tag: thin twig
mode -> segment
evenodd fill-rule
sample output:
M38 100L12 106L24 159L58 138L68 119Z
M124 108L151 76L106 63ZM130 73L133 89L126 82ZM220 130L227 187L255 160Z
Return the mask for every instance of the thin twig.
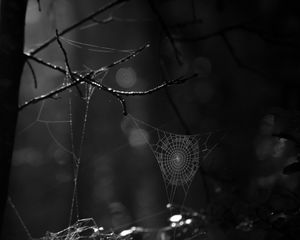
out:
M92 73L96 75L97 75L108 70L113 67L119 64L124 63L137 56L138 55L144 50L149 47L151 46L148 43L144 45L136 50L132 52L128 55L110 64L100 68L96 70L91 70ZM34 61L40 64L57 71L63 73L61 74L65 74L67 73L65 69L60 66L52 64L52 63L44 61L43 59L36 57L28 53L24 53L25 57ZM77 78L82 78L80 82L83 82L86 80L87 81L84 76L76 72L73 72L73 75ZM79 83L79 82L77 83L78 85Z
M165 87L173 85L181 84L197 76L197 74L194 74L190 76L180 77L173 80L169 82L165 82L159 85L148 90L142 91L124 91L115 89L94 81L91 77L92 71L84 76L80 76L80 78L73 82L62 86L62 87L58 88L47 93L34 98L26 102L19 106L19 110L21 110L30 105L51 97L68 89L82 82L87 82L93 86L112 95L122 102L123 108L125 103L124 102L121 97L122 96L141 96L151 94ZM122 110L126 113L126 108ZM78 76L80 74L74 74L75 76L77 75Z
M47 62L42 59L29 54L30 53L24 53L25 58L32 60L40 64L49 68L57 71L63 74L66 74L66 70L60 66L53 64L49 62Z
M100 69L96 70L95 71L96 76L97 74L107 70L115 66L128 61L135 57L139 54L144 50L149 47L150 47L150 44L148 43L131 53L129 55L122 58L104 67L98 68Z
M61 93L70 88L79 84L84 81L84 78L79 79L81 80L77 80L72 82L68 84L66 84L61 87L51 91L43 95L41 95L30 100L25 102L26 103L21 104L18 109L21 110L30 105L38 102L45 99L50 98L51 98L57 94Z
M38 102L44 99L50 98L66 90L83 82L90 84L95 87L111 94L119 100L122 104L123 109L123 113L127 114L125 101L122 96L138 96L150 94L168 86L184 83L184 82L197 76L197 73L190 76L180 77L172 81L165 83L163 83L155 87L148 90L142 91L125 91L114 89L95 81L95 77L102 72L107 71L111 68L117 65L125 62L131 59L136 56L142 51L151 45L146 44L132 53L127 56L116 61L106 66L99 68L98 70L92 71L84 75L82 75L76 72L73 72L74 80L72 83L66 84L43 95L34 98L24 103L19 106L19 111L30 105ZM66 75L67 71L63 68L55 65L44 61L34 56L25 53L26 57L39 63L45 66L58 71Z
M169 30L167 25L165 23L163 19L152 0L148 0L150 6L152 10L157 17L160 24L163 30L171 44L175 54L176 59L180 66L181 64L182 66L182 60L180 58L181 54L177 47L176 48L176 44Z
M128 1L130 0L117 0L113 1L100 8L94 12L84 18L72 25L66 28L60 32L59 31L58 36L61 36L73 30L84 23L91 20L96 16L102 13L115 6L123 3ZM56 41L57 36L53 36L53 37L49 39L43 43L38 47L30 52L31 55L34 55L44 49L49 45L55 41Z
M41 4L40 0L37 0L38 7L38 11L41 12Z
M59 46L64 56L66 66L67 70L66 75L70 75L71 80L76 82L76 80L73 75L73 73L70 66L67 53L61 42L58 34L58 30L56 28L55 34L56 32L56 38ZM75 85L80 97L83 98L84 95L83 94L78 85L77 84Z
M122 106L123 111L123 115L126 116L128 115L126 101L125 103L125 99L118 94L116 94L117 99L118 99Z
M65 62L68 72L69 73L71 78L73 78L73 74L70 66L68 58L67 53L62 44L59 37L58 31L57 28L55 32L56 34L56 39L59 46L64 56Z
M37 80L37 77L35 73L35 71L32 65L28 59L27 58L26 63L28 66L32 74L34 82L34 86L36 90L38 86Z

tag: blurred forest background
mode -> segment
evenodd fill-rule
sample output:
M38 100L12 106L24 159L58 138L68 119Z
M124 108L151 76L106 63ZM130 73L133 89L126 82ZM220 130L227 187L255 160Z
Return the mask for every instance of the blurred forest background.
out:
M72 41L120 50L136 49L147 43L151 45L138 56L110 70L102 82L113 88L127 90L145 90L180 76L198 73L197 77L182 84L163 89L150 95L126 98L128 112L135 117L163 130L181 134L197 134L224 129L227 133L224 139L214 139L220 144L202 164L203 170L198 172L190 188L185 205L197 211L209 209L211 221L208 227L208 239L295 239L300 224L299 217L291 220L296 224L292 226L287 212L292 211L295 217L300 202L298 165L300 108L300 10L296 1L282 0L213 0L175 0L153 1L157 13L148 1L132 0L118 7L113 8L64 36L62 42L68 54L72 70L96 69L117 60L127 54L121 51L100 51L98 47L77 44ZM107 93L95 90L90 101L79 174L78 197L80 218L93 217L97 223L107 229L124 229L133 225L149 227L163 227L168 216L151 216L165 208L167 199L163 181L156 159L145 142L122 114L122 109L118 101ZM56 97L27 107L19 113L10 181L9 194L32 236L41 237L47 231L56 232L68 226L73 182L72 157L61 147L70 144L70 129L68 124L52 122L68 119L68 91ZM42 42L55 35L55 29L61 30L84 17L109 1L40 0L41 11L38 10L38 1L30 0L28 4L26 23L26 51L35 48ZM32 62L38 80L36 89L30 68L25 64L19 99L20 104L32 98L43 94L61 85L65 78L62 74ZM236 228L239 223L252 216L256 210L264 205L264 210L283 214L284 230L279 230L271 224L268 230L258 228L242 231ZM7 205L2 232L3 239L25 239L26 235L13 210ZM75 87L72 91L72 105L75 146L79 146L84 114L85 101L81 99ZM61 50L55 42L37 55L43 59L63 67L65 63ZM145 218L137 224L135 219ZM286 232L292 233L287 238Z

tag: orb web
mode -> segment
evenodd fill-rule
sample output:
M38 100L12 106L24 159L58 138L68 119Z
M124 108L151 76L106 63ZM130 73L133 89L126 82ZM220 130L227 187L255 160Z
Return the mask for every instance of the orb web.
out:
M166 136L158 141L157 143L152 146L155 155L158 162L164 178L169 184L175 185L179 185L183 186L191 182L199 167L199 147L196 140L191 138L187 136L181 135L170 134L170 136Z
M18 133L19 135L28 130L36 125L44 125L50 138L57 146L62 151L68 153L73 161L73 188L70 206L68 227L58 232L53 232L47 231L46 235L38 239L58 240L59 239L63 240L92 239L121 239L118 235L111 233L107 234L101 233L101 229L98 227L93 218L81 219L78 206L79 205L77 196L79 176L78 174L82 158L83 146L86 133L86 128L90 101L95 89L93 86L83 82L77 89L79 94L74 94L70 88L67 100L67 117L60 120L46 120L41 116L46 104L47 100L42 101L36 119ZM177 135L161 131L158 134L164 134L156 144L151 145L163 173L163 177L166 183L166 188L172 187L172 193L176 187L181 186L186 193L199 167L200 152L199 143L196 136ZM79 132L79 144L75 144L75 137L74 133L75 129L73 123L74 118L72 114L73 99L75 95L80 97L84 102L83 118ZM67 39L62 39L67 43L76 47L83 48L90 51L102 53L132 53L133 50L123 50L98 46L74 41ZM69 142L65 143L61 141L54 131L56 125L61 125L64 124L68 125L69 133ZM9 203L22 225L27 235L28 239L34 239L31 235L28 228L22 218L12 201L10 199ZM65 69L67 73L61 86L72 83L72 79L68 68ZM103 81L107 73L103 69L95 81ZM116 61L113 65L109 65L109 68L123 62L125 61ZM60 93L53 98L61 98Z
M129 115L130 118L145 140L156 159L160 169L164 183L169 203L174 203L178 190L183 191L183 197L180 201L182 205L183 205L195 176L203 162L207 157L215 148L224 135L224 131L216 131L203 134L187 135L176 134L162 130ZM150 137L145 136L145 133L149 133Z
M121 53L130 53L126 57L120 58L112 63L103 67L98 68L94 70L87 66L85 70L73 71L69 68L66 60L65 62L66 68L64 77L58 86L48 92L57 92L52 98L57 100L63 106L59 112L62 115L55 115L60 108L56 107L54 102L48 97L41 102L37 115L32 122L17 132L16 135L20 136L32 128L42 126L46 128L47 137L53 142L55 147L68 156L66 159L70 159L73 170L71 177L69 179L73 180L68 219L68 227L59 232L54 233L49 231L45 236L38 239L47 239L51 240L62 239L66 240L85 239L116 239L120 237L112 233L107 235L103 234L94 235L93 230L98 231L96 225L87 226L90 221L82 220L79 210L78 194L79 170L81 162L84 157L83 150L86 132L90 102L96 88L87 82L82 82L72 87L70 86L74 81L71 73L76 73L85 76L92 74L92 77L95 82L102 83L106 77L110 69L135 57L141 48L134 51L130 50L119 50L111 48L92 46L88 44L73 41L70 45L77 45L80 47L98 48L94 52ZM19 213L14 203L11 199L8 203L13 211L19 222L22 226L26 234L28 239L33 240L30 232L25 220L22 219L22 213ZM75 129L74 122L75 118L73 115L74 108L73 101L76 97L82 100L79 104L83 107L80 112L81 118L77 116L80 127ZM48 112L46 107L51 100L52 109L57 111ZM65 92L59 90L70 85ZM65 125L67 130L61 131Z

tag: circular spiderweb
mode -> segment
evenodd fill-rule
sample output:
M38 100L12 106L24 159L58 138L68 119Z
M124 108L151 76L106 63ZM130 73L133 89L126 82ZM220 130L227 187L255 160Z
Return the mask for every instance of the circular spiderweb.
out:
M160 139L157 143L154 152L156 156L158 162L164 178L169 184L183 186L181 185L189 184L193 179L199 167L199 147L196 140L194 142L192 138L182 135L172 135Z
M131 115L129 115L136 128L141 130L140 132L145 141L149 146L157 161L163 178L169 202L173 203L178 197L181 198L180 193L177 195L177 190L182 189L184 194L183 201L184 202L194 178L201 164L212 150L217 146L220 139L224 137L224 132L222 131L211 132L203 134L187 135L176 134L162 130L140 120L135 118Z

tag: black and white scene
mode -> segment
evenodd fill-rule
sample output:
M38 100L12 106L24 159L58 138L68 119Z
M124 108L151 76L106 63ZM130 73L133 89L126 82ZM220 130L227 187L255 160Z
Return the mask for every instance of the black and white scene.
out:
M0 0L0 239L8 240L298 240L300 235L300 5L294 0L47 0Z

